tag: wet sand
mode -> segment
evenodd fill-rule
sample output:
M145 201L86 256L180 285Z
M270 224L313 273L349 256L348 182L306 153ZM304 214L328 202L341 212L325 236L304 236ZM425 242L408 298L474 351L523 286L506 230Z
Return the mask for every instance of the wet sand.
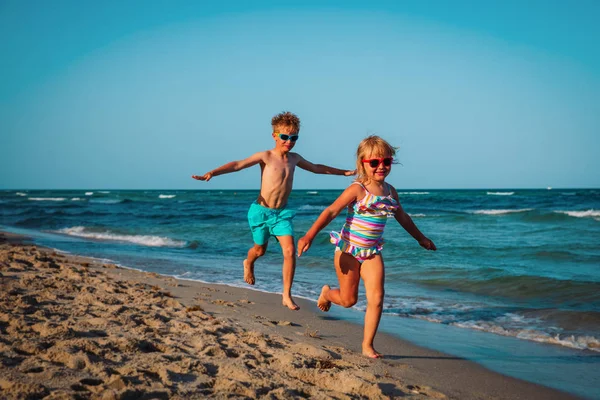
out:
M281 296L245 289L181 280L124 268L87 258L63 254L31 244L13 235L0 232L0 398L90 399L179 398L325 398L351 399L355 398L476 399L571 399L575 396L489 371L472 362L416 346L385 334L378 334L375 347L387 356L382 360L369 360L360 354L362 326L332 319L318 310L314 302L298 299L301 310L295 312L281 306Z

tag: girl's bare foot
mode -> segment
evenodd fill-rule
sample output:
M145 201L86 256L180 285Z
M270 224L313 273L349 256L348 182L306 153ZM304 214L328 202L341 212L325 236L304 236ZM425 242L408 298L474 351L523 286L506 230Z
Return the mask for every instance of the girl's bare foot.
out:
M374 346L367 346L363 345L362 352L363 355L367 357L375 359L382 358L383 358L383 354L380 353L376 351L373 347Z
M323 285L322 290L317 303L318 308L325 312L329 311L329 310L331 306L331 301L327 300L326 295L330 290L330 286L328 285Z
M246 258L243 262L244 272L244 281L250 285L254 285L255 283L254 269L254 265L249 265L249 264Z
M287 307L291 310L295 310L293 311L299 310L300 307L293 301L291 297L287 296L283 296L282 303L282 305Z

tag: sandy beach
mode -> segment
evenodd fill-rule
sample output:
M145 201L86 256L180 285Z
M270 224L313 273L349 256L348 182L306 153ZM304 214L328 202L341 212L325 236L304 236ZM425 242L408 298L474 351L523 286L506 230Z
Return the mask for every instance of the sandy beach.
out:
M332 319L317 309L315 303L299 299L300 311L292 312L281 306L280 296L251 290L181 280L120 267L39 247L14 235L0 233L0 397L11 399L143 399L242 398L327 398L504 399L570 399L576 396L491 372L469 361L419 347L384 334L378 334L375 346L387 356L382 360L369 360L359 353L362 331L360 326Z

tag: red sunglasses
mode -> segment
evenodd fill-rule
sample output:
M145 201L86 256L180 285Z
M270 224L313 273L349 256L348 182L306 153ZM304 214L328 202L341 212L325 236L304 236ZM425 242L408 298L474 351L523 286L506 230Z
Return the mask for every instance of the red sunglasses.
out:
M375 168L379 167L380 164L383 163L383 165L387 167L391 166L393 159L392 157L388 157L384 158L380 158L364 159L361 161L364 163L369 163L370 167Z

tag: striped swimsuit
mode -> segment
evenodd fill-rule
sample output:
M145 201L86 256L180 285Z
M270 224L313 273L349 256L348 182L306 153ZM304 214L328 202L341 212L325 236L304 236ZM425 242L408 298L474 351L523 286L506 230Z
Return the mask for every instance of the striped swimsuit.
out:
M362 187L366 193L365 197L359 201L349 205L345 224L342 228L341 232L330 232L330 242L336 245L336 251L340 251L351 254L361 263L372 256L381 252L384 242L382 237L384 229L388 216L393 216L395 212L398 208L399 204L391 195L391 189L390 185L386 183L388 194L387 196L377 196L372 194L359 182L354 182Z

